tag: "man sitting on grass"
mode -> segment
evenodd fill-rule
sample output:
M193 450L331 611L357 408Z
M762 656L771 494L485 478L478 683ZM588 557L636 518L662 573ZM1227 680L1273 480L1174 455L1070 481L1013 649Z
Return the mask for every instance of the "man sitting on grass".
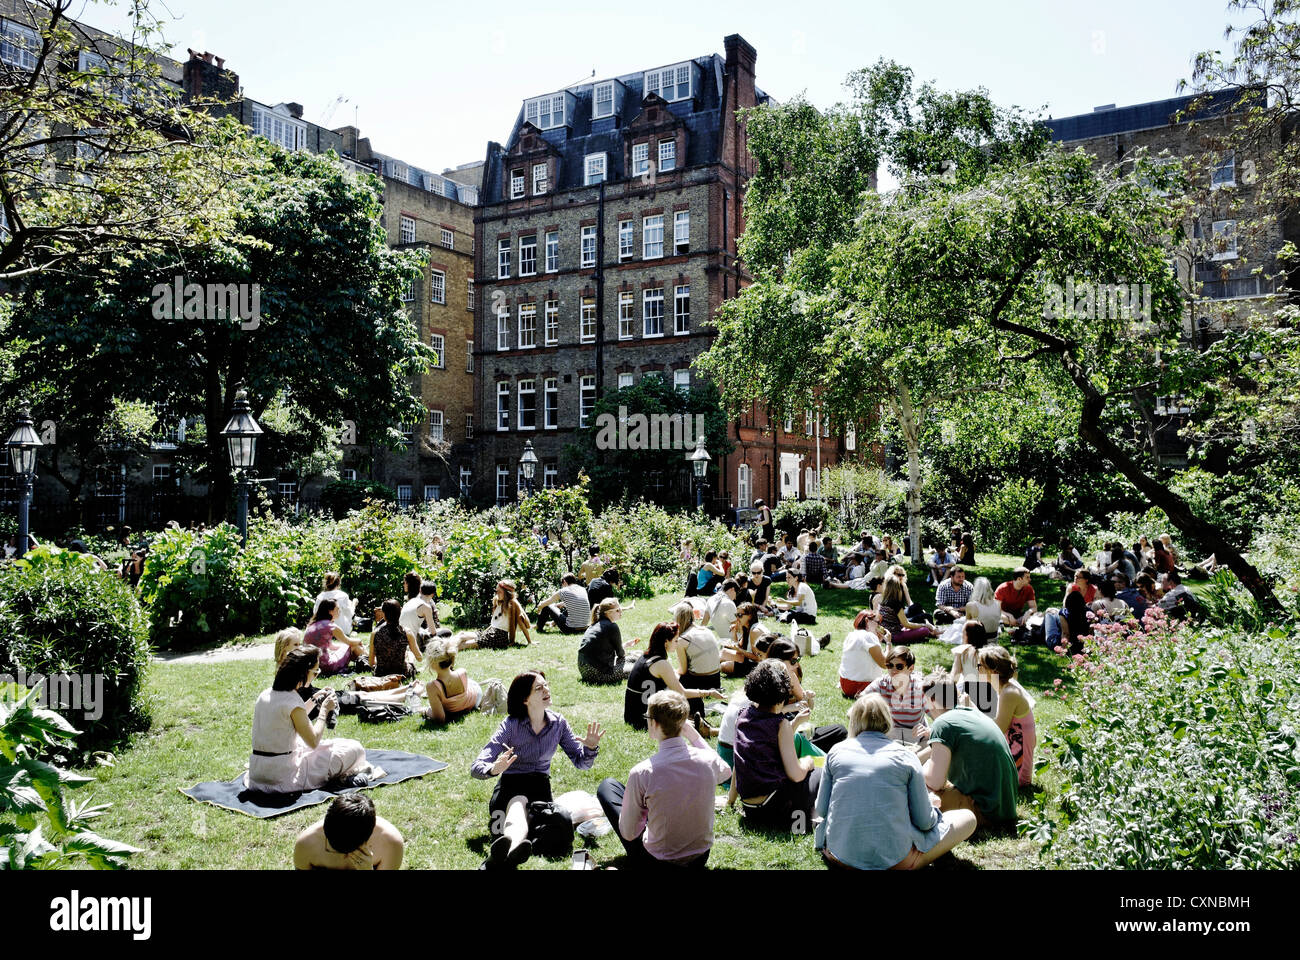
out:
M538 615L536 629L540 634L548 622L555 622L563 634L583 634L590 622L591 604L586 589L580 585L576 576L570 572L563 575L561 588L537 606Z
M949 572L957 562L957 554L951 549L938 543L934 546L930 566L930 578L927 583L939 584L947 577Z
M646 713L648 734L659 743L657 754L634 765L629 774L626 786L611 778L602 781L596 793L607 820L614 826L633 867L674 866L704 869L712 846L716 788L730 778L732 771L726 760L713 751L689 722L690 708L684 695L672 690L661 690L650 697Z
M949 578L944 580L936 590L936 607L934 617L936 623L951 623L965 615L965 609L972 594L972 585L966 582L964 569L959 566L952 568Z
M296 869L373 870L395 870L401 867L404 850L404 839L395 826L376 814L373 802L365 793L353 793L338 797L332 802L325 816L302 831L295 841L294 862Z
M995 598L1001 603L1004 625L1016 627L1022 626L1029 617L1037 613L1036 597L1031 581L1031 571L1024 567L1017 567L1013 572L1013 579L1000 585L995 592Z

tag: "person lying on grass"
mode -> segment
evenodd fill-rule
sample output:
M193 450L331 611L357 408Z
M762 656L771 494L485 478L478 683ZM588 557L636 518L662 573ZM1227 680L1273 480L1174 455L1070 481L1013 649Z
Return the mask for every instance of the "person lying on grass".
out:
M578 770L587 770L594 766L603 729L597 722L589 722L585 738L579 739L563 716L552 710L550 686L541 671L526 671L513 678L507 693L507 716L471 766L471 775L478 780L499 777L489 803L489 829L492 840L487 866L514 868L528 859L532 851L529 835L528 803L536 801L551 802L550 763L557 749L563 749Z
M368 870L396 870L400 868L404 852L404 838L394 825L376 814L373 801L364 793L354 793L338 797L332 802L324 817L304 829L296 838L294 850L295 869Z

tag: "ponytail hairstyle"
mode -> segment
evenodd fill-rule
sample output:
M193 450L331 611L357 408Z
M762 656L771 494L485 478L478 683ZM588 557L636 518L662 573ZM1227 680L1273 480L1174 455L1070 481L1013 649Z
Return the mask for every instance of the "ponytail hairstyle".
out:
M323 576L323 585L325 591L332 591L340 588L341 582L341 574L335 571L328 571Z
M619 601L613 597L602 600L591 609L590 625L594 625L601 619L608 619L610 613L619 607Z
M674 614L675 636L680 638L695 625L694 607L688 603L683 602L677 606Z
M1001 683L1005 684L1015 678L1018 668L1018 663L1015 657L1010 652L1000 645L992 645L979 649L977 664L989 672L997 675Z

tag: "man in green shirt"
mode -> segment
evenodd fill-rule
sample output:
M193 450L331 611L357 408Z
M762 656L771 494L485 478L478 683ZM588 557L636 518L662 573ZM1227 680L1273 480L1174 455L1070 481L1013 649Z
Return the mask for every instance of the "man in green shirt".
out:
M1017 818L1017 773L1006 738L995 722L967 704L958 704L956 688L949 678L926 680L923 705L933 721L928 734L928 745L920 755L927 787L939 797L941 810L972 809L981 828L1004 828L1014 824Z

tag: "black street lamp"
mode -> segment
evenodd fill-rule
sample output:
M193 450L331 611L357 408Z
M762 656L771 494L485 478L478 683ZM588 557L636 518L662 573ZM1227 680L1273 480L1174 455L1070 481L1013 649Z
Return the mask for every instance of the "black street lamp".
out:
M703 505L703 489L708 468L711 458L705 447L705 438L701 435L697 440L695 450L685 458L692 464L694 481L696 486L696 509L701 509Z
M520 464L526 484L527 495L531 497L533 493L533 484L538 461L532 445L531 440L527 440L520 460Z
M20 559L25 555L29 538L29 511L33 488L38 450L43 444L35 432L28 405L24 405L20 408L18 425L7 439L6 444L14 476L21 485L18 519L18 536L16 558Z
M238 474L238 496L237 523L243 547L247 546L249 483L248 472L254 467L257 442L263 431L252 416L246 390L241 386L237 390L231 418L221 434L227 441L231 464Z

